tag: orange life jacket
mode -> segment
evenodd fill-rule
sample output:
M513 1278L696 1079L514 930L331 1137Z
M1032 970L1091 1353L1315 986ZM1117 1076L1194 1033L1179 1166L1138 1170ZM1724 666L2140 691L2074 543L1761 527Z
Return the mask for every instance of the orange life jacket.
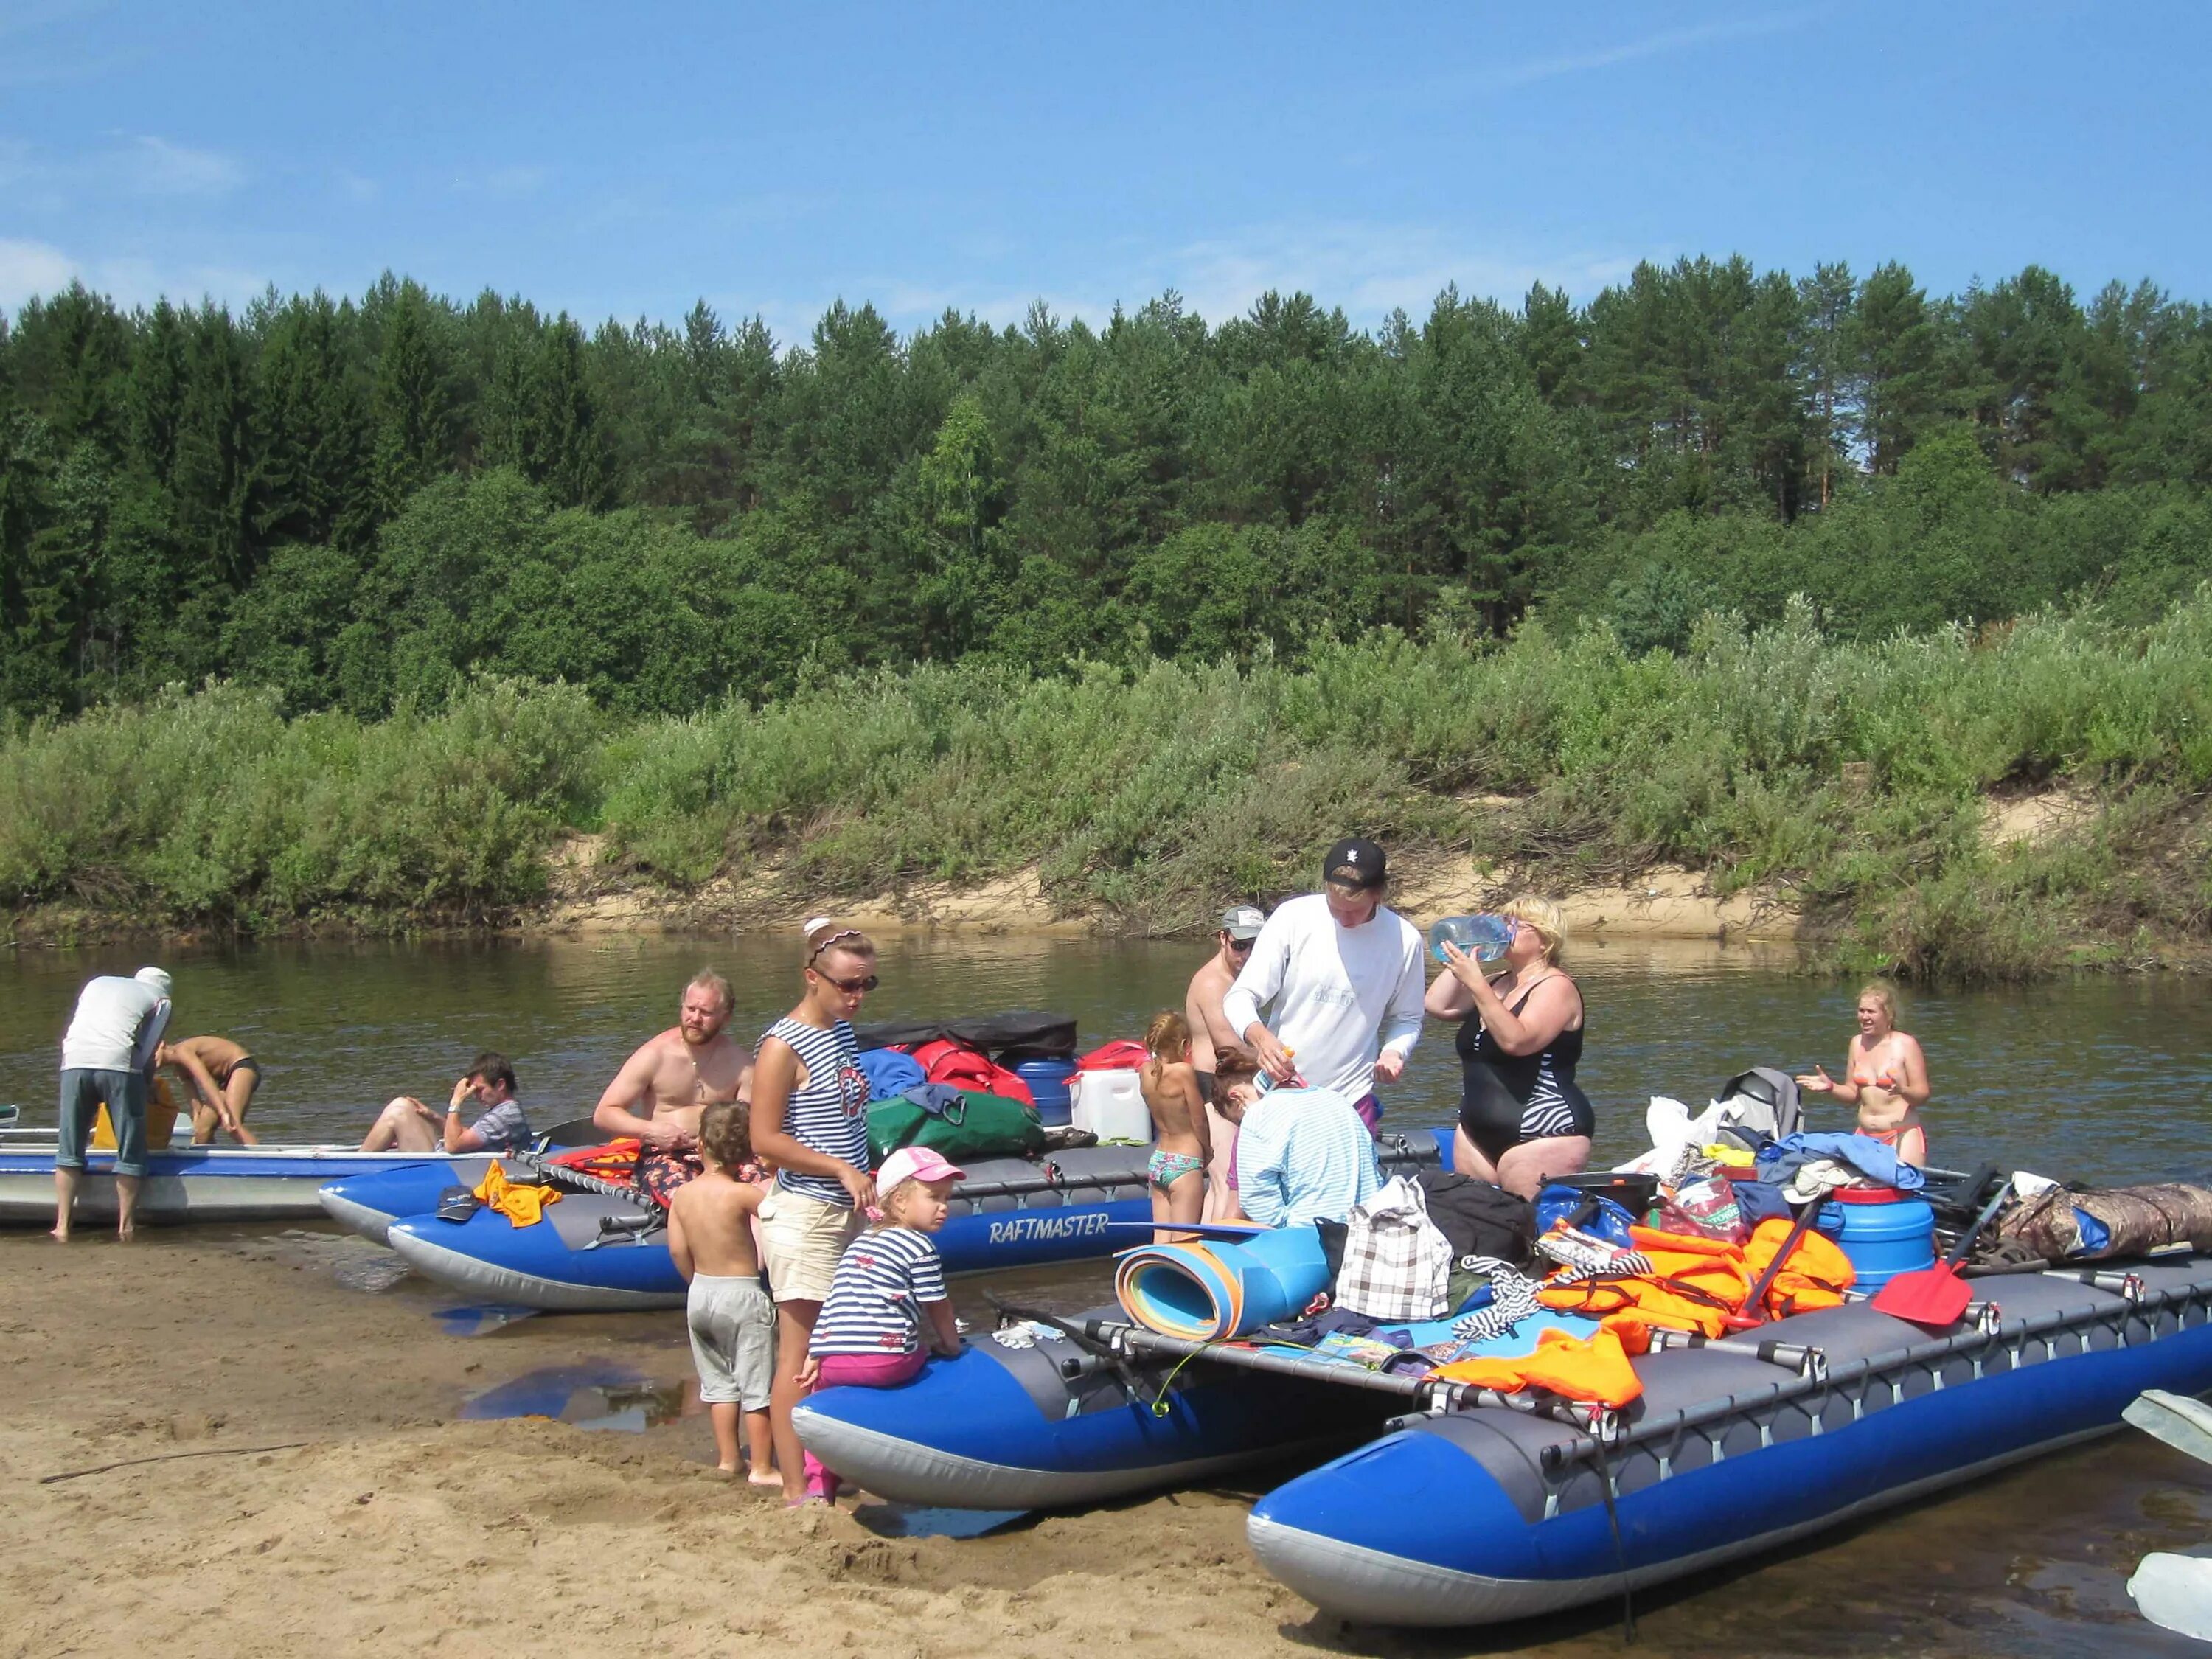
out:
M1815 1230L1808 1230L1799 1239L1766 1291L1762 1310L1771 1319L1841 1305L1856 1278L1853 1264L1838 1246ZM1792 1228L1790 1223L1778 1217L1759 1223L1744 1248L1745 1262L1755 1282L1780 1249Z
M1433 1376L1505 1392L1538 1386L1567 1399L1596 1402L1618 1410L1641 1395L1642 1386L1617 1334L1603 1329L1583 1340L1554 1329L1542 1332L1534 1353L1516 1358L1475 1358L1455 1362L1437 1369Z
M1725 1316L1740 1310L1747 1297L1751 1281L1742 1249L1725 1241L1667 1232L1637 1225L1630 1229L1632 1247L1651 1261L1650 1274L1545 1286L1536 1296L1541 1306L1593 1316L1616 1330L1653 1326L1718 1336L1726 1330Z

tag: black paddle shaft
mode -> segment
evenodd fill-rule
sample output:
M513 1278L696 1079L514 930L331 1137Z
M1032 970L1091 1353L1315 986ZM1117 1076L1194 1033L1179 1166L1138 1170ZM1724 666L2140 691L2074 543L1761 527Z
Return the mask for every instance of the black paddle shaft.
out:
M1744 1305L1748 1314L1755 1315L1763 1307L1765 1296L1781 1269L1814 1221L1826 1198L1823 1194L1809 1201L1799 1213L1784 1244L1769 1263L1753 1288Z
M2008 1176L2001 1185L1994 1196L1962 1235L1944 1262L1946 1267L1955 1270L1988 1224L1996 1214L2013 1191L2014 1180Z

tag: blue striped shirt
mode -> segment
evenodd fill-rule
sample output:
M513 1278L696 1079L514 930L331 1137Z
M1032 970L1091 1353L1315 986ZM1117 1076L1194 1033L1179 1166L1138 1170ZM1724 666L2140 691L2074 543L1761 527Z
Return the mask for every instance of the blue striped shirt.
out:
M943 1301L947 1296L940 1258L932 1238L916 1229L884 1225L866 1231L848 1248L838 1266L807 1346L811 1355L902 1355L915 1352L920 1346L921 1304Z
M870 1168L865 1108L869 1094L868 1080L858 1064L858 1046L851 1024L842 1020L826 1031L786 1016L763 1035L783 1042L797 1054L808 1078L804 1086L793 1090L787 1101L784 1130L810 1151L842 1160L859 1170ZM849 1210L853 1201L843 1186L834 1177L786 1170L778 1172L777 1188Z
M1334 1090L1279 1087L1267 1092L1247 1109L1238 1128L1235 1153L1240 1203L1251 1220L1269 1227L1304 1226L1320 1218L1341 1222L1354 1205L1366 1201L1382 1185L1371 1135L1349 1102Z

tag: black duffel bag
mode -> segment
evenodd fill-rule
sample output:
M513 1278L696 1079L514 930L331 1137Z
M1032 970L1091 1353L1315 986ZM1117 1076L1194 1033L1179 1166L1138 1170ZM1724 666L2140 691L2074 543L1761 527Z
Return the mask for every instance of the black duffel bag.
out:
M1428 1218L1447 1237L1456 1261L1474 1255L1495 1258L1516 1265L1526 1263L1533 1256L1535 1231L1534 1206L1529 1200L1492 1184L1455 1172L1424 1170L1417 1176L1425 1196Z

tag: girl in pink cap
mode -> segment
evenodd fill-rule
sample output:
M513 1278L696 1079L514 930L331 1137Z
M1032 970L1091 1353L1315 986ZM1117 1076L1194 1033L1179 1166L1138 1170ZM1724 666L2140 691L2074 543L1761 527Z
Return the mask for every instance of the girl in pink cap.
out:
M931 1237L945 1224L953 1186L965 1173L931 1149L908 1146L892 1152L875 1176L879 1197L872 1224L842 1254L815 1326L801 1379L808 1388L836 1386L896 1387L908 1382L923 1368L929 1350L947 1357L958 1354L960 1346L939 1252ZM809 1498L834 1502L837 1479L810 1454L805 1460Z

